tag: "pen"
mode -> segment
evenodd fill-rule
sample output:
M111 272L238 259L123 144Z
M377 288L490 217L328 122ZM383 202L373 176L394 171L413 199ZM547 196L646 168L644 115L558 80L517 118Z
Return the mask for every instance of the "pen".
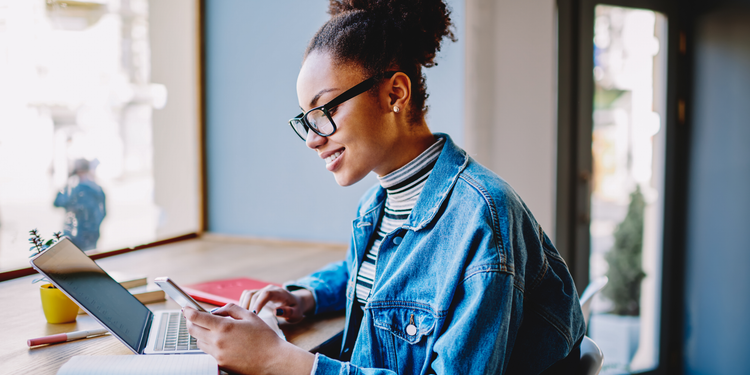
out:
M88 330L57 334L38 338L35 338L27 340L28 347L35 346L45 344L52 344L59 343L81 339L89 337L102 335L108 333L107 329L102 328L96 329Z

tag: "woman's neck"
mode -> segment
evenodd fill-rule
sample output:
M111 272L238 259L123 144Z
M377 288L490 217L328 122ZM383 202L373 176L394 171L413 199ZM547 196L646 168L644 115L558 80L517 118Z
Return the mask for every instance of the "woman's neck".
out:
M402 167L417 157L438 140L431 132L424 122L422 125L415 125L405 134L399 137L396 143L391 147L392 153L391 163L384 167L374 171L379 176L384 176Z

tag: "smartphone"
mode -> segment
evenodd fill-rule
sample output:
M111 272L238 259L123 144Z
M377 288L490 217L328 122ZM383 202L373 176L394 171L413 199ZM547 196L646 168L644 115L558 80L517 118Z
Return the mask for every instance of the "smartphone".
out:
M176 302L183 307L189 306L199 311L204 312L209 312L200 305L189 295L184 291L173 281L168 277L159 277L155 279L155 283L163 290Z

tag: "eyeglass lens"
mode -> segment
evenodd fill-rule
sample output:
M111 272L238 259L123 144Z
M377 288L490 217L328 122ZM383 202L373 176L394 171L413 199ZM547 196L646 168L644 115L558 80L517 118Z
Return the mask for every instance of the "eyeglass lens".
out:
M328 135L333 132L334 128L333 125L322 109L315 109L306 114L306 118L309 125L321 135ZM308 130L302 119L294 119L292 124L296 132L305 140L307 136Z
M297 134L304 140L306 140L307 132L308 134L308 129L301 118L297 118L290 120L290 123Z

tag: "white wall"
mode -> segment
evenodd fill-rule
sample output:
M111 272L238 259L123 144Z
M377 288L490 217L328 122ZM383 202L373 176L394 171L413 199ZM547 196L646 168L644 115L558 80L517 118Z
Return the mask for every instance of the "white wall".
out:
M555 229L556 149L557 142L556 95L557 91L556 82L557 57L556 2L552 0L520 1L507 0L466 0L466 72L465 143L467 151L478 161L491 169L512 185L529 207L550 238L554 238Z

